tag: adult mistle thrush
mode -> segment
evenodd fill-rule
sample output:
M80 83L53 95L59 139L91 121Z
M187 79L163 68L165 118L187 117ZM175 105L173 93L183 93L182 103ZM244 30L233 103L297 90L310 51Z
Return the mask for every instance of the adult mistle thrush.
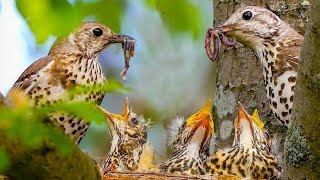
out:
M235 130L234 143L231 148L227 148L223 150L219 150L212 156L208 158L206 165L206 170L208 174L229 175L235 175L242 179L270 179L281 176L281 174L277 165L277 161L275 156L269 151L268 136L264 132L265 130L259 126L256 122L257 121L256 117L249 115L239 102L238 107L238 115L235 121L234 125Z
M103 163L102 167L104 172L106 173L110 171L143 171L146 166L150 167L155 165L152 158L140 157L143 155L148 155L149 157L153 155L152 149L150 149L151 145L147 141L147 133L148 121L145 120L143 116L139 116L133 112L129 105L127 98L124 106L123 111L121 115L111 113L104 109L98 106L106 118L108 123L110 132L112 136L112 142L110 150ZM140 159L143 158L145 164L140 164ZM143 151L149 151L147 153Z
M94 92L89 91L84 94L75 94L72 96L68 96L68 90L77 85L82 85L86 86L103 84L107 80L99 63L97 58L101 51L107 48L112 44L117 43L123 43L128 36L116 34L109 28L101 24L94 22L85 22L73 32L63 39L59 41L52 46L48 55L36 61L25 70L14 84L8 95L14 91L19 90L24 92L30 99L30 104L37 107L56 103L60 101L88 101L100 104L104 96L103 90ZM75 116L69 116L65 114L58 113L50 114L50 119L59 124L63 127L65 132L74 142L79 143L86 132L90 123ZM11 97L7 95L7 100Z
M272 112L281 123L287 126L291 119L292 107L293 103L297 72L300 60L299 59L301 49L303 42L303 37L285 22L272 12L264 8L252 6L248 6L237 9L223 25L213 28L217 31L235 39L244 45L249 47L254 50L262 65L263 69L263 75L268 99Z
M214 126L211 113L212 107L212 101L210 98L207 103L204 106L204 107L187 119L180 117L174 120L168 130L169 135L168 144L173 146L173 151L168 161L167 161L161 165L161 170L165 172L175 173L182 174L180 173L195 174L204 174L205 170L203 166L209 156L209 151L210 141L211 137L214 132Z

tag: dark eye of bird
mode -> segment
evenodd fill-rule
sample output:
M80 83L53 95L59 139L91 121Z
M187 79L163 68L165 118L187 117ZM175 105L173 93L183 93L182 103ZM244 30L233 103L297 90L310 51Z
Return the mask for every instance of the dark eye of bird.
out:
M138 125L139 122L137 118L132 118L131 121L134 125Z
M101 36L103 33L102 29L98 28L96 28L92 30L93 34L97 37Z
M134 134L130 137L134 138L138 138L140 136L137 134L138 133Z
M243 19L246 20L250 20L251 19L253 14L252 13L251 11L247 11L243 13Z

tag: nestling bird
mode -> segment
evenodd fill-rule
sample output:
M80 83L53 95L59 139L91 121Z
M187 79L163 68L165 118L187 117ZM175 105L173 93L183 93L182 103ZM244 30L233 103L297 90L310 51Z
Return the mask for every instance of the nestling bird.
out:
M208 157L209 155L209 151L210 141L211 137L214 132L214 126L211 113L212 107L212 102L210 98L202 109L197 112L187 119L180 117L176 118L169 129L169 135L168 144L173 146L173 151L168 161L167 161L161 165L161 171L165 172L176 173L199 174L204 174L205 172L203 165Z
M238 103L238 115L235 121L234 125L235 131L234 142L233 147L222 150L218 150L213 156L209 157L206 163L206 171L208 174L231 175L235 175L240 178L257 179L270 179L282 175L278 169L276 157L265 147L270 145L264 141L270 138L263 133L260 133L264 131L256 131L261 128L254 122L253 123L255 117L250 116L242 106L241 103Z
M48 55L36 61L25 70L14 84L7 96L7 101L10 101L10 94L15 91L19 90L24 92L30 99L30 104L37 107L56 103L60 101L88 101L100 104L104 96L104 90L94 92L89 89L87 93L68 95L68 90L76 86L84 86L101 85L106 82L106 78L99 63L97 58L100 53L111 45L117 43L123 43L129 36L116 34L109 28L101 24L94 22L86 22L72 32L66 37L52 46ZM63 127L65 132L74 142L79 143L86 133L90 123L78 117L60 113L55 113L50 115L50 119Z
M123 111L121 115L111 113L99 106L98 106L101 111L105 116L107 120L109 127L110 132L112 136L112 143L111 148L103 163L102 167L104 172L113 171L138 171L149 170L145 168L151 169L156 166L154 162L153 155L153 151L151 146L147 140L147 133L148 121L145 120L143 116L139 116L135 114L129 106L128 100L127 98L124 106ZM140 160L143 160L144 165L140 163Z
M271 152L271 137L267 130L264 128L264 124L261 120L258 114L257 108L252 115L253 116L249 116L252 122L253 122L252 125L255 135L255 139L257 146L260 146L260 149L266 150Z
M239 42L248 47L254 50L262 65L265 85L268 99L272 112L281 123L286 126L288 125L291 119L292 107L294 96L297 72L300 60L300 53L303 42L303 37L285 22L272 12L264 8L252 6L247 6L236 10L223 25L213 28L220 33L224 33L226 36L233 37Z

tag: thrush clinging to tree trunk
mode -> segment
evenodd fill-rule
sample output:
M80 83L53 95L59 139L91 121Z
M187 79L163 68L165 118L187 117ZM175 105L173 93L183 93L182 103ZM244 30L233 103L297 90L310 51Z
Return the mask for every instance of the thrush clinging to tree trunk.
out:
M48 55L36 61L25 70L18 79L8 93L7 100L10 101L10 93L19 90L24 92L30 99L31 105L38 107L44 105L53 104L60 101L88 101L100 104L104 96L104 90L94 92L88 91L88 93L68 95L68 90L77 85L86 86L104 84L106 79L99 62L97 58L101 51L107 48L114 43L123 43L129 36L116 34L109 28L101 24L93 22L85 22L73 32L63 39L53 45ZM79 143L86 132L90 123L78 117L59 113L50 114L50 119L59 124L63 127L65 132L74 142Z
M287 126L291 119L292 107L293 103L297 72L298 67L300 62L299 57L303 41L303 37L285 22L272 12L264 8L252 6L248 6L240 8L234 12L224 24L213 29L220 33L223 33L230 37L234 37L237 41L249 47L254 50L262 65L263 69L263 75L268 99L272 112L281 123Z

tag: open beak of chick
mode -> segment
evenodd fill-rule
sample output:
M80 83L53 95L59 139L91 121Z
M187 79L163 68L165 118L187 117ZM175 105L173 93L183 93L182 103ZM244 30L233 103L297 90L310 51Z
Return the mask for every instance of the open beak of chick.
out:
M239 122L243 120L247 120L251 121L250 124L252 123L252 122L256 124L258 128L262 129L264 128L264 124L261 120L258 114L258 112L256 108L252 116L249 115L240 102L238 102L238 114L237 118L234 123L234 127L237 128L239 128Z
M261 120L258 114L258 110L256 108L252 116L250 117L251 121L252 121L261 129L265 128L264 127L264 124Z
M198 128L203 127L201 128L205 128L206 132L206 137L207 137L211 136L214 132L214 126L212 116L212 101L210 98L203 107L196 113L191 116L187 121L187 127L191 128L191 133L192 133L196 132Z
M108 111L101 107L102 106L97 105L98 108L106 118L109 125L114 126L115 122L118 121L125 121L125 123L128 119L129 114L130 112L130 108L128 99L127 97L124 105L123 110L121 115L115 114L112 113Z
M243 129L250 129L251 134L253 135L254 131L253 133L252 120L252 118L247 112L240 102L238 100L238 114L236 120L235 118L234 127L236 129L237 135L238 137L241 134Z

